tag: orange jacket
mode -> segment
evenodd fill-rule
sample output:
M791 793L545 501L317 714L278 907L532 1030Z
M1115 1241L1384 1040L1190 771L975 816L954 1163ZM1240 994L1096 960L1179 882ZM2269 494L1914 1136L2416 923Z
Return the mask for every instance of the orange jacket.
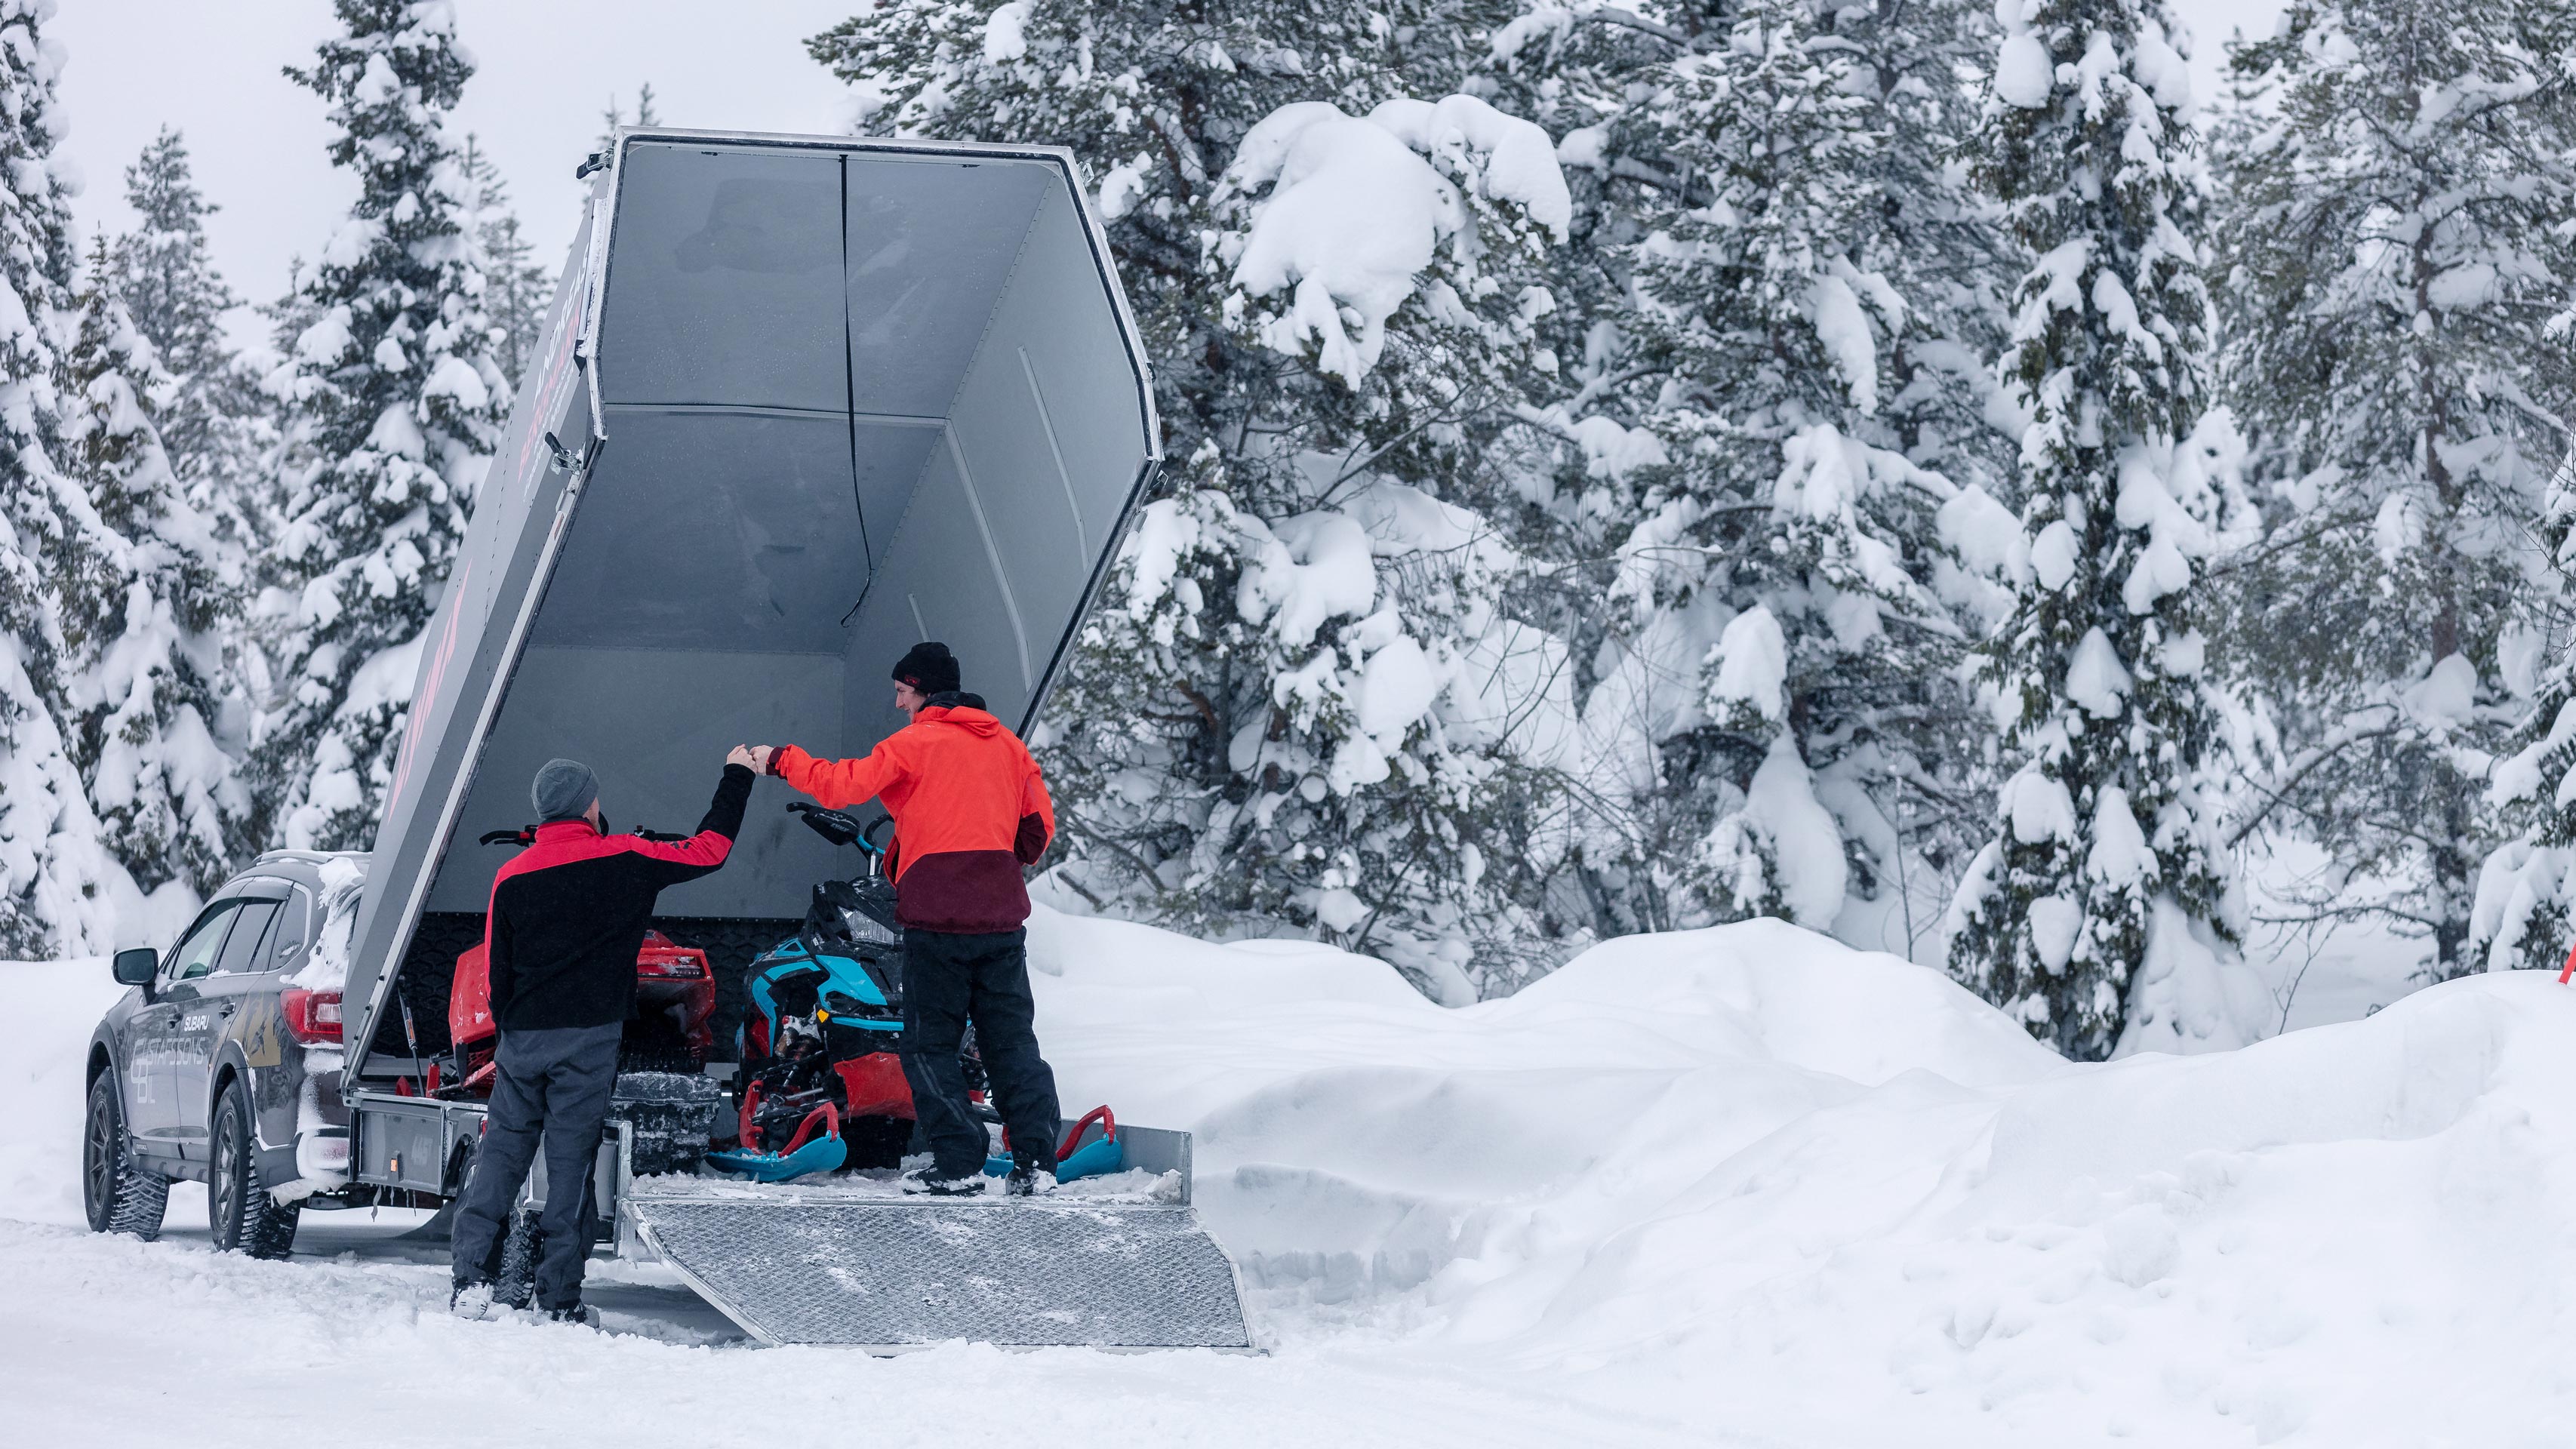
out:
M898 919L908 927L956 933L1006 932L1023 926L1030 909L1020 869L1041 857L1053 833L1052 806L1039 767L1021 741L992 714L973 707L923 707L910 725L882 741L864 759L824 761L791 744L775 752L770 771L827 807L841 808L877 798L896 821L893 868L898 884Z

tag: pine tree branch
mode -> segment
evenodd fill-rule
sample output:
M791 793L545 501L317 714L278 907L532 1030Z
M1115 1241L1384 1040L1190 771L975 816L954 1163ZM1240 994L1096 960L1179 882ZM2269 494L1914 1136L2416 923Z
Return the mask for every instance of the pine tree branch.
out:
M1159 885L1160 879L1151 865L1139 854L1122 842L1092 827L1080 817L1069 812L1064 818L1064 824L1083 837L1123 858L1143 881Z
M2324 522L2295 536L2269 538L2251 548L2240 551L2202 570L2201 579L2212 580L2259 568L2285 553L2295 553L2328 536L2364 524L2371 515L2355 512L2330 517Z
M1694 36L1668 24L1648 19L1622 7L1602 7L1585 13L1578 18L1581 22L1599 24L1632 30L1664 40L1676 46L1688 49L1694 46Z
M2355 745L2409 733L2412 726L2402 721L2379 728L2349 733L2329 740L2312 751L2308 758L2294 767L2287 778L2276 787L2257 780L2248 780L2249 785L2267 796L2265 804L2226 837L2225 845L2231 850L2261 826L2275 808L2289 802L2288 797L2310 775ZM2371 707L2394 710L2392 704ZM2293 804L2302 813L2313 813Z

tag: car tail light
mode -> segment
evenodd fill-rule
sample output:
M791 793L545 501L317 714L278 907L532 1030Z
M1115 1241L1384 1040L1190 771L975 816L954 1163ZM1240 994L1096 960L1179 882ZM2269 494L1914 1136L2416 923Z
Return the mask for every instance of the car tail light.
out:
M298 1041L308 1045L342 1042L343 1008L341 993L290 988L283 993L283 1012L288 1030Z

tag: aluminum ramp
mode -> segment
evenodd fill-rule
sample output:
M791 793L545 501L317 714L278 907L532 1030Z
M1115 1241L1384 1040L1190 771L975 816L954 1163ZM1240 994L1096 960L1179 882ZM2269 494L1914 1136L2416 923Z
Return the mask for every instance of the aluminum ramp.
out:
M960 1338L1006 1346L1253 1349L1234 1269L1186 1205L1081 1198L948 1200L799 1193L794 1184L713 1191L684 1185L662 1190L639 1184L622 1206L641 1242L702 1296L763 1344L841 1345L882 1352Z

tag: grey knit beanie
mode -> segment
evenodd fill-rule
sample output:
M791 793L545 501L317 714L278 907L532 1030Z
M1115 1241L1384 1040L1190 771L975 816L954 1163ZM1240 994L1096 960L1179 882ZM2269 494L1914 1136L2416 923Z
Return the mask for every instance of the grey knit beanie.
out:
M599 795L596 778L588 766L572 760L558 758L550 761L537 772L532 785L531 796L541 824L581 818Z

